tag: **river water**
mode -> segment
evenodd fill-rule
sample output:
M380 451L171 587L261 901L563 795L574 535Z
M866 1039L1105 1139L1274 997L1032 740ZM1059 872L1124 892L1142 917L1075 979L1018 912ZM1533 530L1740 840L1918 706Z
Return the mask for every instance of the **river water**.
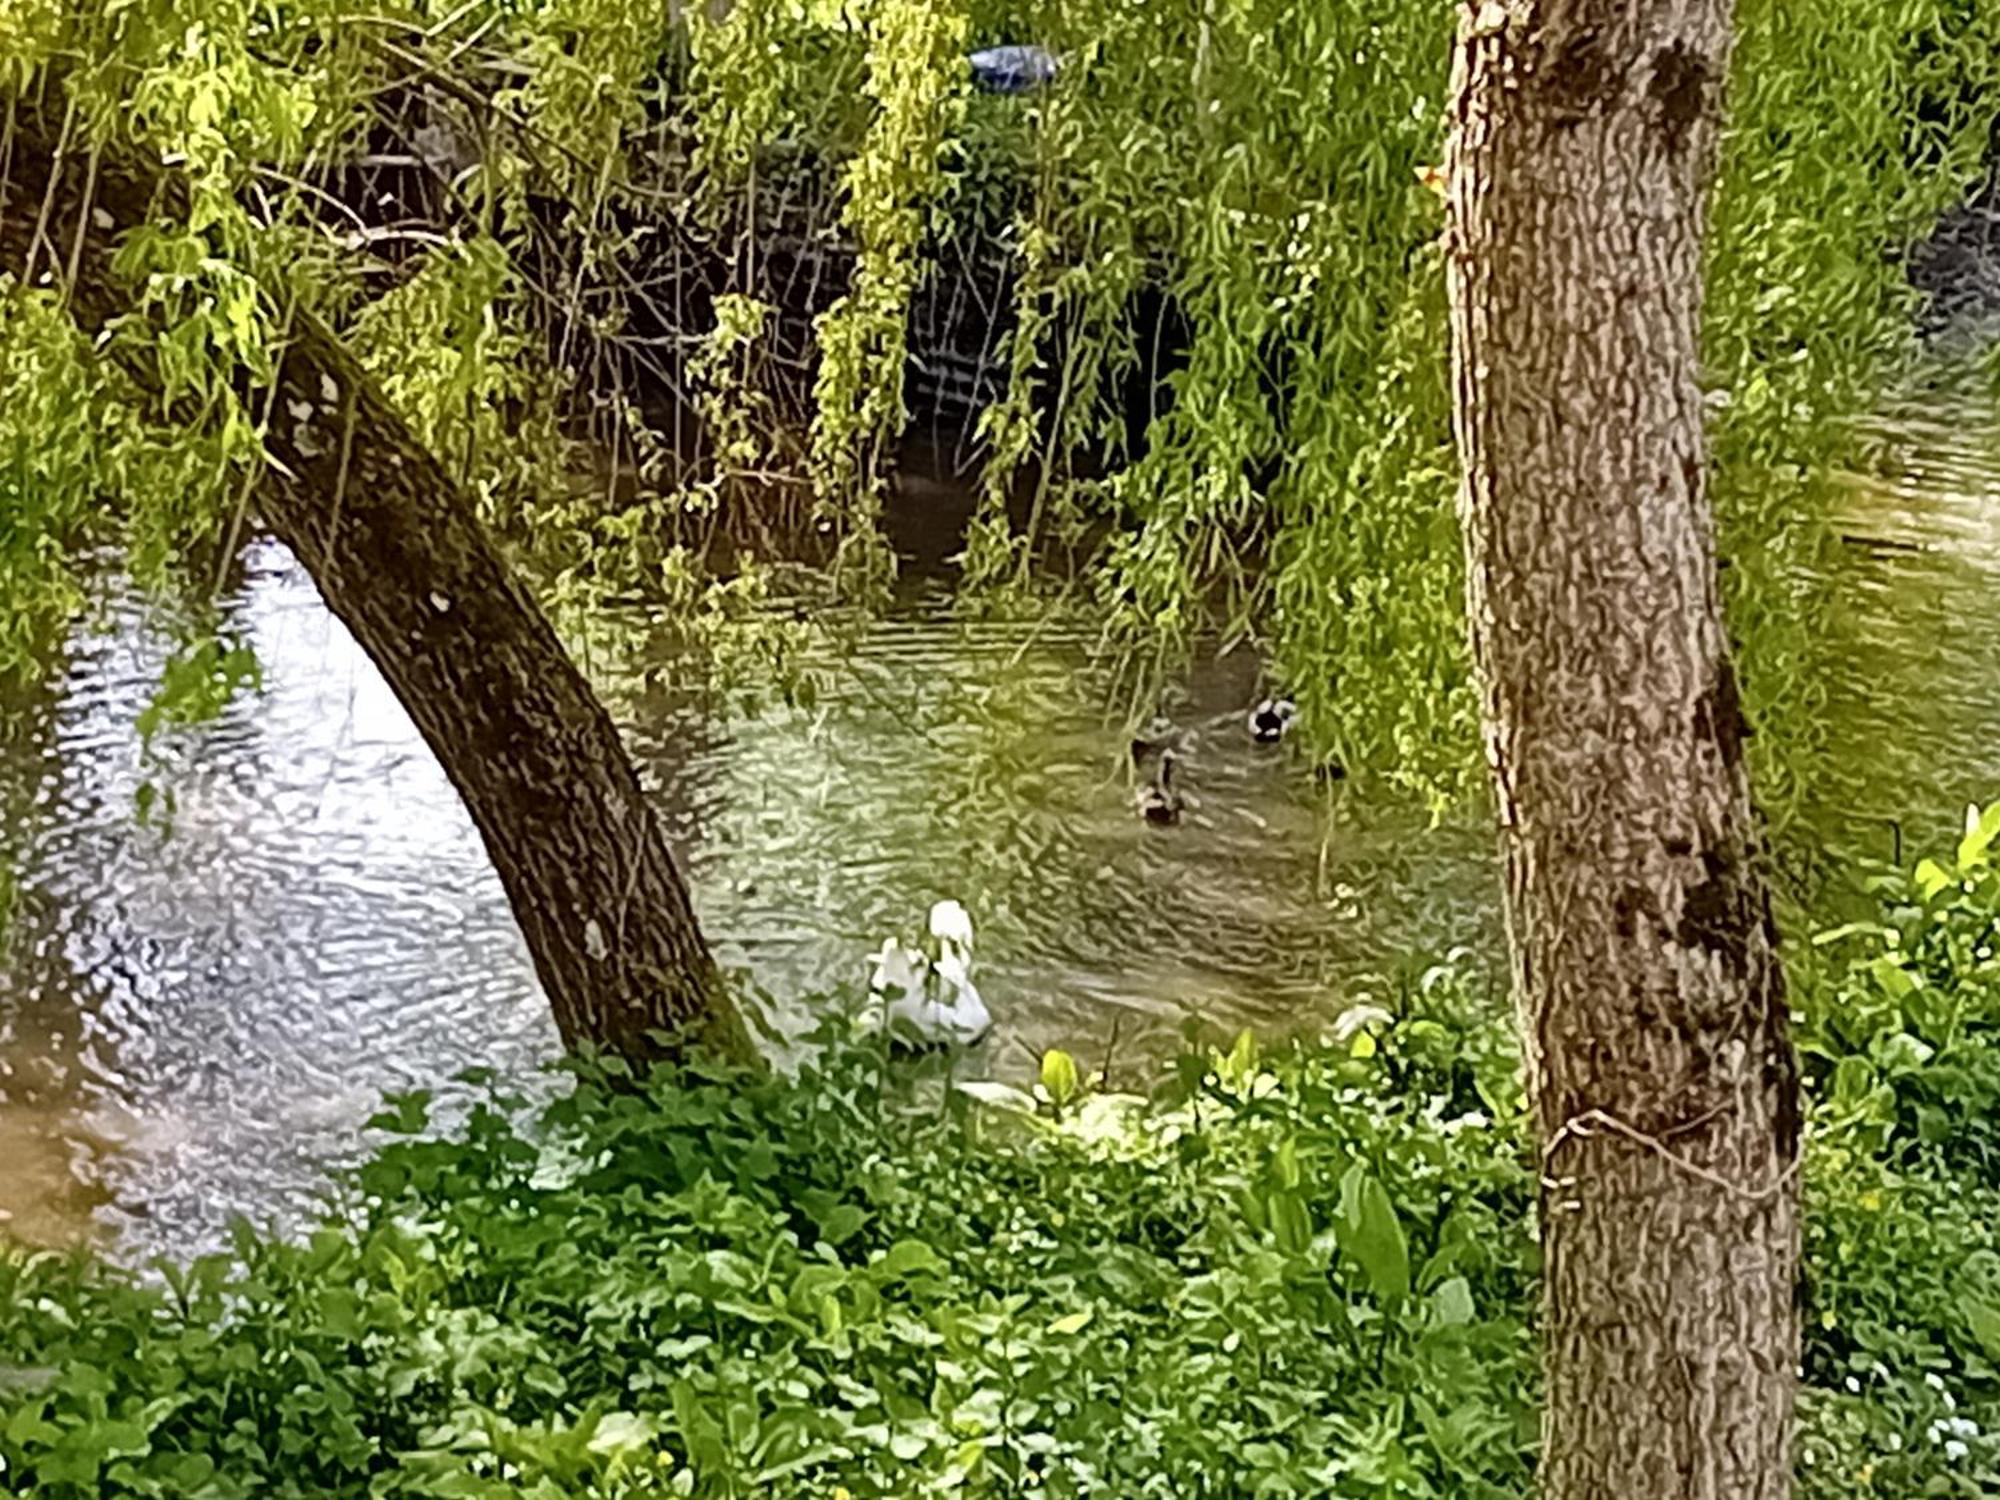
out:
M211 1245L232 1212L297 1224L383 1090L431 1086L474 1064L526 1078L554 1054L554 1033L499 887L457 798L379 678L280 548L250 547L224 611L261 659L265 686L143 757L132 723L155 689L168 646L110 575L47 683L0 698L0 808L20 890L12 941L0 970L0 1231L40 1244L94 1237L132 1258ZM815 704L724 709L675 689L671 658L614 679L609 695L690 873L703 922L724 957L788 1006L863 974L865 956L889 933L917 934L932 899L961 898L979 923L976 976L1000 1024L985 1065L1017 1073L1038 1048L1060 1043L1130 1074L1188 1019L1273 1032L1320 1024L1385 982L1371 975L1463 945L1488 969L1497 945L1492 840L1474 823L1429 830L1411 812L1329 797L1283 753L1250 743L1240 717L1260 686L1254 659L1200 661L1173 712L1197 732L1187 763L1198 804L1178 829L1151 829L1132 810L1122 706L1087 623L1056 612L1028 623L966 623L922 585L826 670ZM1957 383L1923 391L1868 424L1867 460L1846 490L1846 556L1832 587L1851 647L1822 687L1826 839L1884 855L1894 820L1915 839L1943 832L1966 800L2000 795L2000 672L1989 623L2000 618L2000 426L1984 393ZM647 624L633 619L621 655L649 660ZM149 822L135 811L148 782L173 811Z

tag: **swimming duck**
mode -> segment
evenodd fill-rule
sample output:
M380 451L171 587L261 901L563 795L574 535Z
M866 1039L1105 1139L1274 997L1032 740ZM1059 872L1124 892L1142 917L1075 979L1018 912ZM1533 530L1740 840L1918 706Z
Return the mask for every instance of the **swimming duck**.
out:
M1163 716L1155 716L1142 732L1135 734L1130 743L1130 754L1134 769L1144 769L1168 752L1182 748L1183 732L1170 720Z
M1278 743L1298 719L1297 705L1289 696L1278 696L1261 700L1251 711L1247 720L1247 729L1252 739L1261 744Z
M992 1018L970 978L973 926L964 906L953 899L935 903L930 912L929 931L938 948L936 958L894 939L886 940L874 958L865 1023L885 1027L895 1044L915 1049L976 1045L992 1028Z
M1184 796L1173 784L1173 771L1178 759L1172 749L1162 749L1157 758L1155 769L1150 779L1139 787L1135 795L1138 811L1146 821L1157 826L1170 826L1179 822L1185 802Z

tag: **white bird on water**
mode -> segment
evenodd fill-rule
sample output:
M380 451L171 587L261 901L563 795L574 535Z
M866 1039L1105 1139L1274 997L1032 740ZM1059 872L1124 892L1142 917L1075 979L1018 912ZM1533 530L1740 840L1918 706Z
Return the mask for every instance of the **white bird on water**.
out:
M981 1040L992 1027L992 1018L970 977L973 925L964 907L956 899L937 902L930 911L929 931L937 946L936 958L894 939L887 940L874 958L870 985L870 1003L863 1020L872 1026L885 1025L892 1040L913 1047L969 1046Z

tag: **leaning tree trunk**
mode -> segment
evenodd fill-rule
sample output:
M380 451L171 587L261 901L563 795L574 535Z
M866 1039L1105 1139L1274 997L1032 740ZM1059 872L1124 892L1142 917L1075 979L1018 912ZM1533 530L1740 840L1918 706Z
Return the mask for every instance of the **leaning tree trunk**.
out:
M1472 0L1464 14L1454 69L1448 236L1457 435L1462 454L1469 607L1505 854L1508 923L1542 1169L1547 1389L1540 1491L1551 1500L1630 1496L1770 1500L1787 1495L1796 1344L1798 1085L1743 750L1745 732L1718 601L1697 363L1703 244L1730 30L1729 0Z
M500 876L564 1039L646 1059L694 1040L741 1051L745 1034L721 993L684 884L612 721L478 521L466 497L385 401L341 343L314 318L298 317L282 356L258 504L264 522L309 572L326 602L378 667L456 787ZM60 149L61 107L20 102L0 143L0 271L20 274L26 284L61 276L76 323L93 334L133 309L132 294L111 266L119 233L174 210L184 196L177 181L113 153L93 158ZM158 389L158 373L127 341L113 341L140 385Z

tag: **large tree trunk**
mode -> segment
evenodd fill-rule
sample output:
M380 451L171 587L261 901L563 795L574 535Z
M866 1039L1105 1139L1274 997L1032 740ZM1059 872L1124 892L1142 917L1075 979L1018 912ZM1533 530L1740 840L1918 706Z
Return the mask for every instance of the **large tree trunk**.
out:
M309 571L327 604L374 661L451 779L485 841L565 1040L645 1059L695 1039L740 1052L745 1034L722 995L683 882L612 721L445 471L383 400L342 344L312 317L298 317L282 359L258 507L265 523ZM132 299L110 264L117 235L175 207L179 184L115 153L95 160L59 149L60 108L16 105L0 170L0 272L63 278L75 321L92 333L131 311ZM125 362L142 385L158 388L158 372L128 352Z
M1505 854L1508 918L1532 1102L1542 1146L1547 1396L1540 1487L1550 1500L1631 1496L1777 1500L1787 1494L1796 1351L1798 1084L1743 752L1744 728L1717 596L1698 366L1702 247L1730 32L1728 0L1473 0L1464 15L1454 70L1449 239L1457 438L1463 455L1469 606Z

